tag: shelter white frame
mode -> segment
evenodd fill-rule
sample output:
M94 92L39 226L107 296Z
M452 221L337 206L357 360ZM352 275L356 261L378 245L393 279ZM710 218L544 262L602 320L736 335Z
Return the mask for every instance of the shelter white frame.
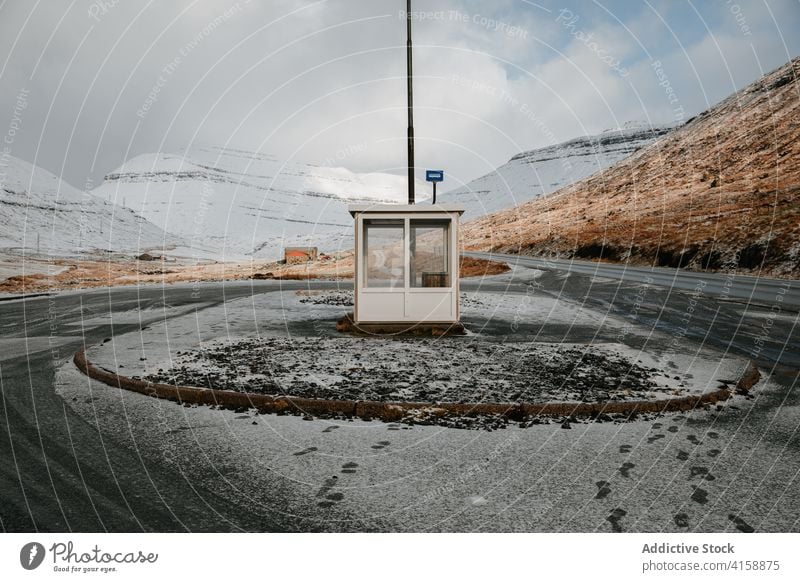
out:
M454 205L434 205L354 205L347 208L354 218L355 238L355 282L354 319L356 323L454 323L460 319L459 291L459 221L464 209ZM399 278L393 286L369 286L367 278L367 263L369 259L366 247L365 226L370 221L392 221L403 225L403 277L401 285ZM417 228L429 220L434 227L447 224L447 268L447 286L413 286L411 279L411 230L412 220ZM427 273L434 278L436 274Z

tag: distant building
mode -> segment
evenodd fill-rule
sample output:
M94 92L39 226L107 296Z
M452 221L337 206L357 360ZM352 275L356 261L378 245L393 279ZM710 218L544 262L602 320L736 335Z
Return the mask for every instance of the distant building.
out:
M286 265L304 263L317 260L318 255L318 251L317 247L286 247L284 253Z

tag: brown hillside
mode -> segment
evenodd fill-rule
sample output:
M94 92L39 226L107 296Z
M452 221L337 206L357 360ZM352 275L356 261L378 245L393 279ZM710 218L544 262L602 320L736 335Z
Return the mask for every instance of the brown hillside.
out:
M743 89L640 152L610 168L552 194L508 210L492 214L464 225L464 242L467 249L607 260L702 269L744 270L766 274L797 276L800 268L800 57L795 59Z

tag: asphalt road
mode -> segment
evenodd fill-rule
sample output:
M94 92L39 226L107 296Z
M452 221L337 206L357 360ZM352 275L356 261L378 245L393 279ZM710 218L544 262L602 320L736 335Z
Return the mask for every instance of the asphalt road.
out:
M122 288L85 291L0 303L0 386L2 390L0 412L0 530L9 531L217 531L237 530L290 531L291 523L282 523L277 515L257 515L193 484L167 466L150 464L136 450L136 443L111 441L71 410L54 391L55 368L83 347L146 325L151 321L164 320L164 307L183 306L187 312L260 291L306 287L306 283L255 282L203 285L194 290L189 286ZM132 311L143 313L141 323L114 324L98 322L101 318ZM96 323L82 324L92 318Z
M795 383L800 368L800 281L755 277L724 273L701 273L665 268L644 268L584 261L554 261L506 254L468 253L473 256L495 259L544 271L536 285L527 284L525 292L533 297L540 293L556 296L596 310L627 319L633 324L672 335L674 342L690 341L749 358L768 373L782 382ZM461 288L472 289L475 283L468 283Z
M502 260L509 263L539 269L599 277L610 278L628 283L645 283L675 290L694 290L700 283L704 294L722 300L731 299L753 304L772 306L779 295L783 297L781 305L784 311L800 312L800 281L750 276L732 273L707 273L660 267L636 267L619 264L574 260L545 259L498 253L466 253L467 255L481 258Z
M150 287L91 290L0 303L0 460L0 530L10 531L293 531L294 521L281 512L264 513L234 503L181 474L179 470L138 453L135 435L111 437L77 414L55 393L55 369L81 348L164 319L219 304L227 300L280 289L329 288L342 285L334 283L263 281L186 286ZM671 333L678 342L692 341L749 356L786 391L764 399L764 423L773 404L787 402L797 381L800 364L800 340L796 331L798 296L796 283L737 277L730 285L723 276L627 269L614 266L578 263L544 265L535 259L517 258L518 264L547 269L541 277L522 276L506 280L464 281L461 289L532 295L543 292L627 319L633 324ZM536 322L521 322L513 334L520 338L614 341L612 337L599 337L590 329L559 328ZM113 323L113 315L139 313L140 321ZM467 321L491 334L493 321ZM494 331L508 334L507 322ZM702 294L694 291L703 282Z

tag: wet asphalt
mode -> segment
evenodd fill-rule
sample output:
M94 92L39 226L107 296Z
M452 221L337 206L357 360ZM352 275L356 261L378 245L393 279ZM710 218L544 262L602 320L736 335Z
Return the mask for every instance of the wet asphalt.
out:
M115 335L137 330L149 323L259 293L287 290L345 288L349 283L256 281L190 285L132 287L74 292L0 303L0 460L0 529L8 531L295 531L298 523L282 511L256 511L196 479L187 479L180 469L139 452L134 435L108 434L69 407L55 391L55 370L77 350ZM516 294L534 300L538 293L554 296L624 319L637 328L666 333L676 345L690 342L752 359L765 377L779 387L760 398L747 415L751 434L765 434L777 411L799 406L800 400L795 389L800 369L800 334L798 330L798 284L772 280L764 285L722 275L667 273L629 275L606 265L601 272L586 271L592 264L574 268L519 259L519 264L543 269L535 278L527 268L516 271L514 278L463 281L461 290ZM464 324L485 334L520 340L555 341L618 341L619 330L537 322L468 318ZM800 445L796 429L778 437L784 463L800 469ZM632 334L625 341L652 351L669 350L660 334L658 345L645 334ZM146 313L148 318L135 323L110 323L97 318L128 312ZM314 322L291 322L286 332L301 335L314 331ZM716 422L734 426L742 420L730 415ZM748 295L747 285L758 292ZM791 488L792 481L778 485Z

